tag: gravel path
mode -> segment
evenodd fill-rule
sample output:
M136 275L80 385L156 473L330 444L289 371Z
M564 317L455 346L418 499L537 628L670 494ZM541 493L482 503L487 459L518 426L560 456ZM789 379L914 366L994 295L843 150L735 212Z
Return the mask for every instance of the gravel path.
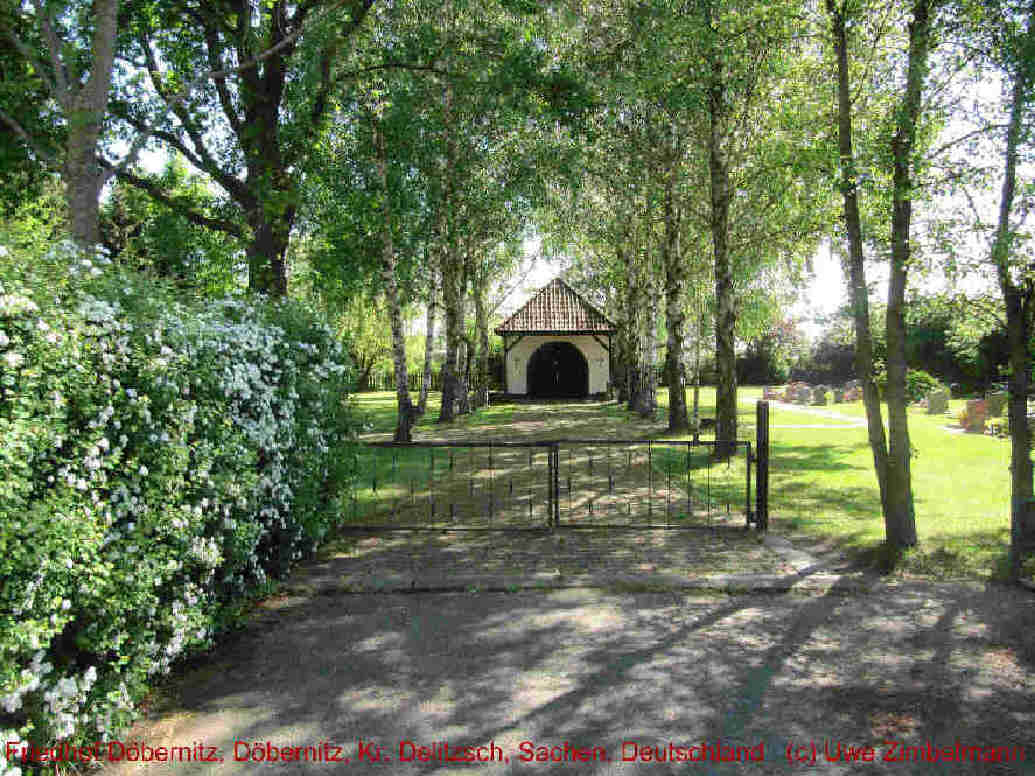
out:
M865 421L852 419L833 411L820 409L815 407L799 405L783 402L773 402L773 406L781 410L788 410L833 420L841 421L841 425L789 425L771 424L771 428L815 428L838 429L866 427Z
M501 533L497 532L420 532L360 533L347 537L319 561L301 570L292 581L292 588L306 592L330 593L389 590L496 589L611 585L617 582L641 586L676 586L716 575L730 577L794 575L795 569L786 559L763 544L756 533L730 526L707 529L659 530L559 530L552 532Z
M542 592L294 596L267 601L244 636L174 683L163 706L133 733L147 747L201 747L223 762L108 765L107 774L310 773L471 774L469 764L410 760L424 749L428 758L459 751L501 759L479 764L477 773L671 774L692 771L711 774L821 773L825 774L920 773L1031 774L1035 651L1032 595L1020 591L971 585L879 584L871 592L849 594L835 586L822 595L689 596L673 592L635 593L576 588ZM647 762L648 753L698 756L702 742L710 754L716 742L759 759L729 763ZM811 759L814 746L835 754L839 744L869 756L909 754L913 762L788 762L788 755ZM937 765L920 761L928 744L972 757L1023 760ZM341 757L336 762L283 762L283 746L291 757ZM573 747L604 759L572 763ZM269 763L270 747L279 748L279 762ZM569 761L535 761L536 755Z

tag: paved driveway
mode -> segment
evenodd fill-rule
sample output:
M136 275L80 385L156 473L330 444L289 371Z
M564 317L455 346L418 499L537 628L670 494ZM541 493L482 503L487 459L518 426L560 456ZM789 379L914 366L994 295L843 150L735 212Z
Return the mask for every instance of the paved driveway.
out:
M1035 604L1029 592L976 585L891 584L843 577L810 593L728 595L679 591L632 592L627 585L491 592L348 593L298 584L295 594L266 601L245 633L179 678L133 737L154 751L221 756L221 762L109 765L107 773L341 773L345 774L560 773L609 774L920 773L1035 774ZM859 758L907 755L911 762L827 763L823 754L846 756L849 749ZM950 753L964 763L934 764L916 759ZM478 764L447 762L448 754L496 759ZM705 754L706 762L655 762L659 757L694 759ZM811 759L816 746L817 765L788 762L788 757ZM714 762L714 757L740 756L740 762Z

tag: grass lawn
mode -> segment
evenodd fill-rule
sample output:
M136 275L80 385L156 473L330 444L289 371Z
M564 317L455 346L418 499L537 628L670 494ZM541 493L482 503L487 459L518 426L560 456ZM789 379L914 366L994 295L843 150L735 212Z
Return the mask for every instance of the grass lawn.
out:
M1004 564L1009 540L1009 442L989 436L961 433L949 416L931 416L921 409L909 409L909 431L914 453L911 467L919 545L906 556L902 571L946 577L995 575ZM774 524L779 530L818 539L830 538L853 553L876 560L884 532L875 475L865 427L865 410L860 401L852 404L809 409L771 402L771 499ZM739 401L753 403L762 394L758 388L741 389ZM966 402L951 401L952 418ZM849 421L861 424L854 428L837 428ZM812 409L843 420L818 416ZM789 428L795 425L815 425L815 428Z
M775 531L806 544L835 546L864 561L878 563L884 531L861 401L853 404L810 408L770 403L771 447L771 526ZM1009 540L1009 443L1005 440L950 430L950 416L929 416L922 410L909 410L911 440L915 451L912 468L919 546L907 554L899 573L942 577L989 577L1003 567ZM592 415L571 420L565 413L580 413L579 405L564 405L545 411L540 430L580 431L584 436L627 435L667 439L663 424L668 392L660 390L658 422L640 421L615 404L585 407ZM438 394L433 394L428 413L415 430L417 438L472 438L473 433L522 435L521 423L511 423L526 407L508 404L489 407L445 427L436 425ZM357 395L356 405L369 433L382 436L394 427L394 394L382 392ZM749 387L739 389L739 438L754 440L755 402L761 395L761 388ZM714 417L714 388L701 389L701 416ZM951 401L952 418L965 402Z

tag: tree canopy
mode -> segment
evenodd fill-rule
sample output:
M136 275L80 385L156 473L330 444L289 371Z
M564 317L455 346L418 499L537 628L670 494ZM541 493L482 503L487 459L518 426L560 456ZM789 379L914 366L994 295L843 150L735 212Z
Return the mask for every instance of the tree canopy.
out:
M941 266L958 275L970 266L995 272L998 295L989 305L1004 322L1012 372L1030 371L1031 277L1025 251L1032 187L1023 172L1031 157L1031 9L1010 0L991 2L825 0L823 4L737 0L568 2L383 0L162 0L6 0L0 9L0 121L3 131L1 198L9 203L62 182L70 232L85 249L101 242L116 261L151 271L210 296L229 292L312 297L336 320L353 322L357 360L390 358L397 385L400 439L406 439L427 398L409 399L407 322L425 314L425 365L441 364L444 423L488 397L494 288L509 283L525 244L533 237L564 259L568 279L619 323L611 383L620 400L644 416L653 415L659 374L668 388L670 431L691 430L685 386L701 379L701 351L713 364L717 384L716 435L723 446L737 439L737 355L750 341L755 360L769 358L817 244L827 238L843 246L856 375L863 383L871 448L891 545L914 542L906 386L918 327L945 332L933 313L923 320L906 309L921 266ZM987 330L976 318L955 317L953 334L936 346L972 354ZM877 264L888 269L887 299L876 307L867 276ZM368 307L383 319L382 337L371 337L356 317ZM145 148L166 157L163 171L148 170L137 162ZM886 375L887 431L875 380ZM999 206L982 210L991 190Z

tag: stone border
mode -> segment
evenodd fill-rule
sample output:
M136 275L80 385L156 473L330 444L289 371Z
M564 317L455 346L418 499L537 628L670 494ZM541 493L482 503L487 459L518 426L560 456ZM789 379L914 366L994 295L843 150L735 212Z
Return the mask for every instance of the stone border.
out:
M817 594L833 592L846 593L869 592L878 581L873 576L859 573L849 575L821 572L825 564L807 553L797 549L785 538L767 533L761 544L795 570L792 574L755 573L710 574L687 577L669 573L584 573L569 575L561 573L437 575L422 578L412 574L390 573L359 579L348 576L311 585L290 586L286 592L313 595L478 592L511 592L571 589L596 589L615 592L649 592L662 591L725 594L769 593L776 594L796 593Z
M775 594L796 593L819 594L835 590L846 594L870 591L874 583L857 576L848 577L835 574L815 574L809 575L723 574L686 578L663 574L576 575L572 576L538 574L530 576L502 576L484 577L476 575L423 580L418 584L417 580L400 575L391 575L359 584L344 581L340 587L326 587L315 592L322 595L357 594L449 593L454 592L520 592L571 589L596 589L613 592L692 592L724 594L770 593Z

